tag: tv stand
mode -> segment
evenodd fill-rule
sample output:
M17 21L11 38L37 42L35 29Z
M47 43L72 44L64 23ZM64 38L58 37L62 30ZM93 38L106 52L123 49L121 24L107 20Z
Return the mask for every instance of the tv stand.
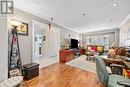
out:
M74 59L74 53L73 49L69 49L71 50L60 50L59 54L60 52L60 57L59 61L62 63L65 63L70 61Z

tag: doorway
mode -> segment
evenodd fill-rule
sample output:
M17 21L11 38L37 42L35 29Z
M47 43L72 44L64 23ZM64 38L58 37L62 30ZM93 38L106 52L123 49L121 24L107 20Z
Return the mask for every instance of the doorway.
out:
M34 21L33 22L33 28L32 39L33 37L32 42L32 62L35 62L40 64L40 68L42 68L54 63L58 62L59 60L59 51L60 47L59 42L60 42L59 39L60 38L59 35L57 28L52 28L54 29L50 31L49 29L48 31L48 25L45 24L40 22Z

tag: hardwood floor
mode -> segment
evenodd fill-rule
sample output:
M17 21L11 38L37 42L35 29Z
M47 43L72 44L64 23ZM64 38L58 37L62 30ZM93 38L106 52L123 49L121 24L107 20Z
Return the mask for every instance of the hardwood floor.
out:
M27 81L24 82L24 87L103 87L99 85L98 85L96 81L96 74L86 71L73 67L70 66L65 64L59 63L55 63L57 64L50 65L45 68L41 69L40 71L40 75L37 77L31 80Z

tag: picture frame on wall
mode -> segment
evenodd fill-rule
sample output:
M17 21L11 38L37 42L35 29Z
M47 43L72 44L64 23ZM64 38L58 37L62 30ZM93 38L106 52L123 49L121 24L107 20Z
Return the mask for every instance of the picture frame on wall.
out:
M28 24L17 20L13 20L13 23L15 21L20 23L21 24L17 26L17 34L19 35L23 35L28 36Z
M43 36L43 41L46 41L46 36Z

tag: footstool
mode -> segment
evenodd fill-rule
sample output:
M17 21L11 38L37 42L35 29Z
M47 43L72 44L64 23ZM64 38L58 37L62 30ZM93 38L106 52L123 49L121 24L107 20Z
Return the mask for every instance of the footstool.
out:
M12 77L0 83L0 87L15 87L19 85L21 86L19 87L22 87L23 76L15 76L17 77Z

